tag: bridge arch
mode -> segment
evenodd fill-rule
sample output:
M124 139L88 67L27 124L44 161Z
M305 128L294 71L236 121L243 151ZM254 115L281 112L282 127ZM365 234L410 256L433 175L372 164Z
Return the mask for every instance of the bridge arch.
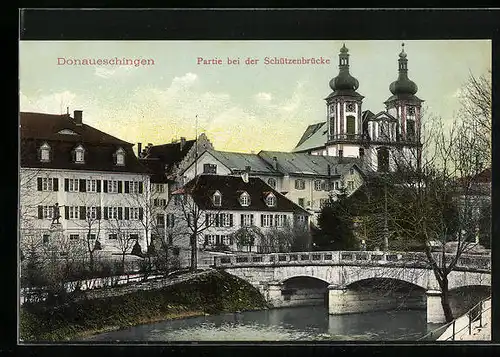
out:
M360 291L368 289L376 289L389 291L414 290L425 293L426 287L404 280L395 278L377 277L371 277L369 278L361 279L350 283L344 286L347 289L356 290Z

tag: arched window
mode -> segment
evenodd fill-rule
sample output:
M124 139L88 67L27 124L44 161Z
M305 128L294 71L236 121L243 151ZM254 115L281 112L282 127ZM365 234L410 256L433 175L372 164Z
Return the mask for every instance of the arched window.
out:
M270 186L275 189L276 189L277 183L276 179L272 178L269 178L267 182L269 186Z
M45 162L51 161L50 160L50 151L51 149L49 145L45 142L40 148L40 161Z
M216 191L213 195L212 199L214 206L220 207L221 205L222 200L222 196L220 192L218 191Z
M85 156L84 158L85 150L82 145L78 145L74 150L74 162L77 163L84 163L85 161Z
M269 207L274 207L276 204L276 198L274 194L270 193L266 198L266 205Z
M250 197L248 193L247 192L243 192L240 196L240 199L239 199L241 206L249 206L250 204Z
M350 115L346 117L347 126L346 131L348 140L349 139L354 139L355 129L355 117L351 115Z
M383 147L377 150L377 171L382 172L388 172L389 170L389 152L387 148Z
M125 151L121 147L116 151L115 156L115 164L119 166L121 166L125 165Z

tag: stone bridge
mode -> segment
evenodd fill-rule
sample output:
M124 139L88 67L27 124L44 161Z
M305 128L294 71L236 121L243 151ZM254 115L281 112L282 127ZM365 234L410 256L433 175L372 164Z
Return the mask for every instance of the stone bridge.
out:
M427 309L427 322L444 322L444 316L441 304L441 291L434 274L424 253L396 253L349 251L333 251L331 252L315 252L231 255L215 257L213 265L248 281L260 290L269 302L277 307L318 304L328 304L329 314L341 314L395 309L399 307ZM487 255L463 255L459 259L455 268L448 276L451 306L454 314L458 316L490 292L491 284L491 257ZM435 260L441 265L442 254L435 253ZM453 258L453 254L447 254L445 258L448 262Z

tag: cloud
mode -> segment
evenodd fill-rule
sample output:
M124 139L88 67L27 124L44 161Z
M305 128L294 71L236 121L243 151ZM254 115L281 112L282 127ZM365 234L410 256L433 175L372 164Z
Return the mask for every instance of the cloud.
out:
M44 95L31 97L29 97L20 91L20 107L21 111L38 112L57 114L66 113L68 107L73 108L78 102L76 94L69 91L63 91Z
M255 94L255 99L259 102L268 102L272 100L272 94L270 93L262 92Z
M102 66L96 66L94 72L96 76L106 79L114 77L116 78L128 76L141 67L137 66L127 65L121 65L115 67L109 68Z

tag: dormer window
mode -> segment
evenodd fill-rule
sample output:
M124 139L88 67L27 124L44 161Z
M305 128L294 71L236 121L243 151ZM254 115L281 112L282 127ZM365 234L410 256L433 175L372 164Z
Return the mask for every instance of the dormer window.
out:
M121 147L116 151L115 156L115 164L118 166L124 166L125 164L125 151Z
M240 196L239 200L241 205L241 206L245 206L245 207L250 205L250 197L248 193L247 192L243 192Z
M43 162L49 162L50 160L50 151L51 149L49 145L45 142L40 148L40 161Z
M268 207L272 207L276 206L276 196L272 193L270 193L266 198L265 200L266 204Z
M84 158L85 150L81 144L74 149L74 162L77 163L83 163L85 162Z
M222 196L220 192L218 191L216 191L213 195L212 199L214 206L220 207L221 205L222 200Z

